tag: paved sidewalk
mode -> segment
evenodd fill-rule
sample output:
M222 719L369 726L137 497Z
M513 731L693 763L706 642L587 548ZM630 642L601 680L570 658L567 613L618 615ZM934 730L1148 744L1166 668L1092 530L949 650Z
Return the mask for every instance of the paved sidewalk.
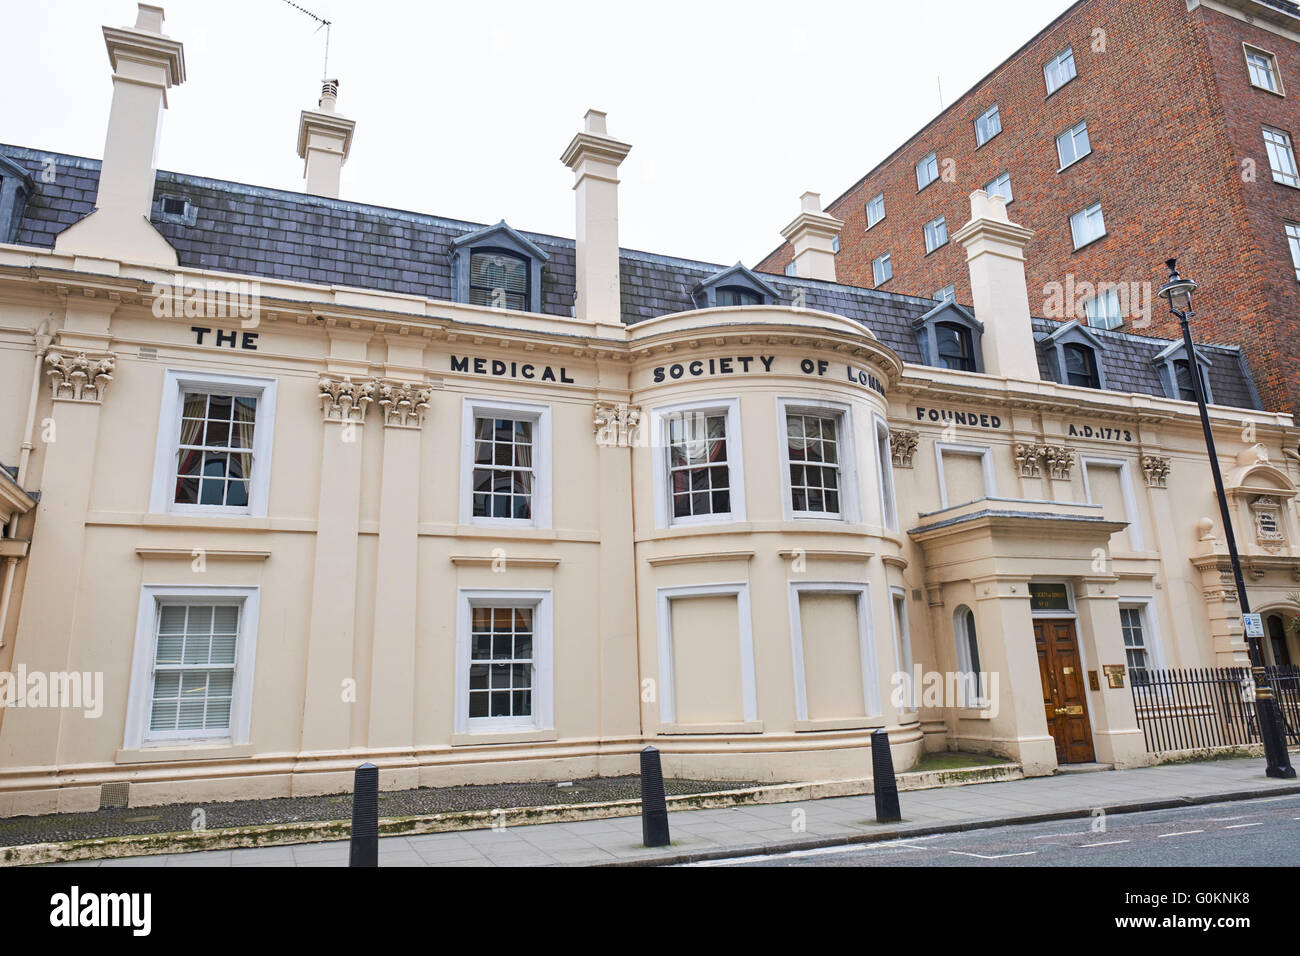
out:
M900 793L903 823L875 824L872 795L722 809L685 811L670 814L672 846L652 850L642 847L640 817L510 827L500 830L472 830L380 839L380 866L531 866L666 863L884 839L899 835L951 831L1056 817L1089 816L1095 808L1118 812L1300 791L1300 782L1266 779L1260 757L1040 778ZM76 862L67 866L346 866L349 849L347 841Z

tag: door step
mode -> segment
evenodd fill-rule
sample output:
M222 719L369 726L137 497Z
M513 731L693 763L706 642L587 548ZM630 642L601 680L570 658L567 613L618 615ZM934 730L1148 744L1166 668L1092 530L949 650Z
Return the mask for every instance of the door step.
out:
M1082 763L1062 764L1058 766L1056 773L1061 774L1076 774L1097 772L1114 770L1114 765L1094 762Z

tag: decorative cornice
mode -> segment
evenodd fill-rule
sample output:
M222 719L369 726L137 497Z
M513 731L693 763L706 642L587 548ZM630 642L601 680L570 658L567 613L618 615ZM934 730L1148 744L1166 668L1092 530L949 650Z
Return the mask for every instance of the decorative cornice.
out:
M93 403L102 403L108 384L112 381L116 357L112 352L90 353L52 347L46 355L46 374L50 377L53 399Z
M432 391L430 387L413 383L382 379L376 379L374 383L376 390L377 401L383 412L385 426L419 429L423 424L425 413L429 407Z
M319 397L321 402L324 421L333 421L359 423L363 421L368 407L374 400L379 387L378 380L356 382L351 377L345 376L341 379L322 374L319 380Z
M919 431L907 429L890 429L889 433L891 454L894 466L900 468L913 468L913 457L918 443Z
M1142 455L1141 464L1147 487L1154 488L1166 488L1171 462L1171 458L1152 455Z
M638 444L642 412L640 406L622 402L598 401L594 402L593 421L597 444L601 446L627 447Z

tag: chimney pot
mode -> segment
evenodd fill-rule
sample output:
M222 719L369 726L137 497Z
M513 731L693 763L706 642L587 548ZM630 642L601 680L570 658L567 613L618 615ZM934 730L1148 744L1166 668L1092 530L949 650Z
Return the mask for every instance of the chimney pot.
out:
M820 194L814 191L805 191L800 197L800 214L780 232L791 245L794 253L795 274L799 277L829 281L836 281L835 259L835 243L844 223L822 210Z
M331 112L335 111L337 103L339 84L338 79L326 79L322 81L322 89L321 96L318 102L318 107Z
M300 115L297 150L304 163L304 173L307 194L334 198L339 198L342 165L347 161L356 122L337 113L337 99L339 84L338 79L324 79L317 110L303 110Z
M139 2L135 29L152 33L161 34L164 20L164 11L162 7Z
M585 115L585 132L603 136L607 135L607 113L593 109L589 109Z

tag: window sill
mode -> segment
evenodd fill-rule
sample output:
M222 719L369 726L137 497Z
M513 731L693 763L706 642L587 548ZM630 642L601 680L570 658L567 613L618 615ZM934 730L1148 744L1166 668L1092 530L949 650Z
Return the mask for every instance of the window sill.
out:
M701 723L683 723L673 722L661 724L658 731L660 736L673 735L707 735L730 734L761 734L764 730L764 725L762 721L741 721L737 722Z
M1058 174L1065 172L1067 170L1072 168L1077 165L1085 159L1092 155L1093 151L1089 149L1089 152L1078 157L1070 163L1060 167L1058 170Z
M987 701L978 706L973 706L969 707L965 706L956 708L956 715L959 720L979 720L992 721L993 715L987 711L989 707Z
M557 741L559 732L552 728L548 729L488 730L451 734L450 742L453 747L462 746L491 745Z
M1108 232L1105 232L1100 235L1080 245L1074 247L1074 252L1078 252L1095 244L1108 236Z
M114 757L115 763L124 764L222 759L242 758L253 755L253 748L251 744L235 745L225 742L207 744L195 742L190 743L160 742L156 744L146 743L137 748L119 750Z
M827 718L794 720L794 730L800 733L826 731L836 731L866 729L875 730L884 728L885 723L881 717L854 717L850 718Z
M949 241L946 241L925 253L925 258L928 258L949 245Z
M1293 189L1300 190L1300 181L1294 184L1278 179L1274 173L1273 180L1274 184Z
M1253 89L1276 96L1280 98L1285 98L1285 92L1270 89L1267 87L1256 84L1252 82L1249 86Z
M865 232L869 231L882 222L887 218L883 216L878 220L874 223L871 223L867 225L864 231Z
M1078 78L1076 73L1076 76L1064 82L1054 89L1047 92L1044 98L1045 102L1073 83Z

